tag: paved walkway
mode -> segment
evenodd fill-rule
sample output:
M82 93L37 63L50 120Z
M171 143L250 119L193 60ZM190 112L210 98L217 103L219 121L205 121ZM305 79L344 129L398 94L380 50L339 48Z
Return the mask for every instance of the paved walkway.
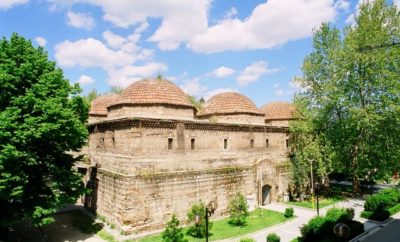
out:
M283 213L287 207L292 207L294 210L294 214L298 217L285 223L276 225L260 231L242 237L251 237L255 239L259 242L266 242L266 236L270 233L275 233L279 235L281 239L281 242L288 242L300 235L300 228L305 224L313 217L317 215L316 210L289 205L281 203L274 203L261 207L263 208L281 212ZM365 223L366 219L360 218L360 214L363 209L364 201L359 199L351 199L346 201L340 202L330 206L320 209L320 214L324 215L329 208L334 207L354 208L355 212L355 219L361 222ZM371 223L366 223L364 226L366 230L376 227L378 225ZM240 238L231 239L223 240L221 241L228 242L235 242L240 240Z

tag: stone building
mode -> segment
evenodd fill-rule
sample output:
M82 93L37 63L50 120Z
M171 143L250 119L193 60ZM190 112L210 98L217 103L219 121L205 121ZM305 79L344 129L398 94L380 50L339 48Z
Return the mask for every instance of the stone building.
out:
M216 200L218 204L215 217L226 215L229 201L238 191L245 195L249 204L253 208L273 201L285 199L289 180L287 151L288 139L288 120L292 118L292 105L285 103L271 103L259 110L250 99L242 94L230 92L218 94L210 98L198 112L185 93L173 83L165 80L144 80L132 83L119 95L114 94L100 97L92 102L88 126L90 133L87 151L87 186L93 189L92 195L85 197L85 205L105 217L108 221L127 233L139 232L163 227L173 212L184 222L187 212L193 204L202 201Z

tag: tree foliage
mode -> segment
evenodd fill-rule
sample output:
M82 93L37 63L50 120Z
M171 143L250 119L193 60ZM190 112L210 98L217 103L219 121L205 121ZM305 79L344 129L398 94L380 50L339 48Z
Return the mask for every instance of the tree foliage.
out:
M165 231L162 233L162 237L163 241L168 242L185 242L188 240L184 238L184 235L182 231L182 228L179 228L179 223L180 223L175 214L173 214L171 219L167 224Z
M76 159L67 151L77 151L85 144L87 136L87 130L84 124L87 118L88 109L81 97L77 95L80 91L79 86L71 86L63 76L62 70L56 67L56 63L48 60L47 54L42 47L34 48L30 42L17 34L13 34L9 40L3 38L0 42L0 183L0 227L7 227L24 219L30 219L34 225L43 225L52 221L51 215L65 203L74 202L84 191L80 175L71 168Z
M247 202L243 194L239 193L238 193L230 200L228 210L229 208L230 219L230 223L236 226L242 226L246 225L246 220L249 215Z
M378 168L378 172L374 174L373 179L381 179L391 175L394 170L398 169L400 154L400 92L400 15L398 10L383 0L367 1L361 5L359 14L356 18L354 25L346 27L342 32L328 24L324 24L314 33L313 42L313 51L304 60L301 83L305 91L299 95L307 101L307 109L314 113L312 132L318 136L329 148L333 167L336 171L351 174L353 185L353 192L357 194L360 190L360 179L366 176L371 169Z
M192 236L197 238L201 238L205 237L206 225L205 216L206 218L206 207L204 202L200 201L199 203L192 205L191 209L187 212L188 222L193 225L191 225L188 230L188 234ZM196 222L196 216L199 216L199 222L196 226L195 220ZM208 226L210 231L212 227L212 224L210 220Z

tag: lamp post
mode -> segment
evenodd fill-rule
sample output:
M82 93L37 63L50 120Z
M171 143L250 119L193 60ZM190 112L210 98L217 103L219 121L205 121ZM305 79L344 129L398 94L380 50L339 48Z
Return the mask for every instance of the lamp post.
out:
M319 194L320 184L317 182L316 182L314 187L315 195L316 193L317 207L317 214L319 217Z
M209 232L208 233L209 218L215 211L217 209L218 205L216 201L212 200L212 202L211 200L207 206L206 205L205 212L205 221L206 225L205 232L206 242L208 242ZM196 214L195 219L196 226L199 226L201 220L201 216Z

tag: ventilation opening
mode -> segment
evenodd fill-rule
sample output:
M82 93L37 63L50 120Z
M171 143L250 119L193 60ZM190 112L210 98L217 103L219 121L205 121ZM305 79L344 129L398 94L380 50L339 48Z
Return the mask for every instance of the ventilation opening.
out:
M250 142L250 148L254 148L254 139L251 139Z
M191 150L195 150L195 139L191 139Z
M173 146L173 138L168 138L168 150L172 150Z
M266 148L269 148L269 139L266 139Z
M289 146L289 139L286 139L286 147L288 150Z
M227 149L228 147L228 139L224 139L224 149Z

